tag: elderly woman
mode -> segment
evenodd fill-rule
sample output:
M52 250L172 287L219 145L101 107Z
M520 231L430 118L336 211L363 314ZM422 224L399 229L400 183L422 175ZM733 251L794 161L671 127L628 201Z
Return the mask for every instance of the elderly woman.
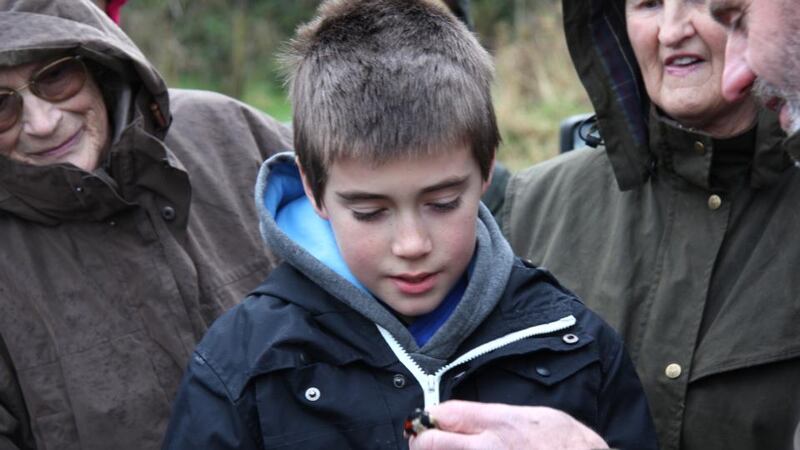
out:
M175 392L191 351L212 320L261 282L273 265L261 242L251 194L259 163L272 152L288 148L288 131L262 114L231 99L211 93L168 90L158 74L128 38L89 0L0 1L0 294L0 448L99 449L159 449Z
M800 174L781 147L783 136L774 112L757 110L749 95L729 103L721 96L721 77L724 65L726 31L713 21L703 0L564 0L566 34L573 59L594 106L603 142L598 148L576 151L517 174L510 182L506 195L505 230L516 252L548 268L621 332L636 364L650 402L663 449L790 449L792 432L800 417L800 278L797 273L800 256L800 240L793 238L799 228Z

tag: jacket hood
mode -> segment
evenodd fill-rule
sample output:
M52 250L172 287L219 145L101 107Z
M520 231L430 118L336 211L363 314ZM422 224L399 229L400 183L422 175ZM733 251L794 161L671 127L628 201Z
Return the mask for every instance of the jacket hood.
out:
M125 199L124 187L114 178L124 177L123 183L137 183L130 175L130 168L145 165L144 159L158 163L164 161L178 169L183 169L167 151L162 142L170 123L169 96L164 80L124 32L89 0L0 0L0 67L8 67L47 59L68 53L82 56L101 90L107 107L111 126L111 147L101 168L90 174L69 164L34 166L0 157L0 211L28 220L52 225L69 220L101 220L133 204L130 199ZM132 150L148 147L147 154L132 155Z
M573 63L594 108L600 130L620 188L628 189L643 183L648 177L652 159L649 150L647 117L649 103L635 55L628 39L625 21L624 0L563 0L563 17L566 40Z
M711 137L701 132L682 127L677 123L651 111L651 106L633 49L628 38L625 17L625 0L563 0L563 17L566 40L573 63L593 106L607 153L620 189L625 190L635 188L648 180L658 159L652 152L654 139L660 145L676 146L684 142L663 144L664 136L657 134L669 127L687 135L681 140L711 142ZM759 115L757 132L759 137L754 164L755 185L767 184L778 173L787 167L786 157L780 146L782 136L776 115L770 111L764 111ZM710 166L710 159L705 165Z
M261 232L266 243L272 251L330 294L369 320L389 331L422 365L430 367L441 365L492 310L502 294L512 268L514 257L509 245L502 236L489 210L481 204L477 223L477 247L466 291L448 319L420 349L407 328L362 285L350 271L339 253L330 224L315 213L309 199L305 196L293 153L282 153L274 156L264 163L259 174L256 187L256 205L259 211Z
M53 1L31 0L0 0L0 66L12 66L26 63L66 52L77 54L111 71L129 83L141 83L157 106L148 106L152 115L157 108L166 120L169 116L169 101L166 85L160 75L123 31L101 10L89 0L63 0Z

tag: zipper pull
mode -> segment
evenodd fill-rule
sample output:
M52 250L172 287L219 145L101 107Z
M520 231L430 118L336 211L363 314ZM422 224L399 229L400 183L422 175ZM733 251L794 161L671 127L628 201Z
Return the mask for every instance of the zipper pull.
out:
M439 396L439 378L435 375L427 375L426 377L427 385L424 389L424 399L425 407L427 407L439 404L440 401Z

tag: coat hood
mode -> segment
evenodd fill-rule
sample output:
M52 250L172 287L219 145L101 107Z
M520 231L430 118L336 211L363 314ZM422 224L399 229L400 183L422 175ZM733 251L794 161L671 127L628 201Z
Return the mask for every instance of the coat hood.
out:
M563 0L563 17L566 40L573 63L594 108L597 119L620 189L628 189L647 181L652 159L649 150L647 122L649 103L635 56L629 41L626 28L624 0Z
M467 287L460 301L446 321L421 348L405 325L372 295L349 270L338 250L330 224L316 215L309 199L305 196L293 153L282 153L270 158L261 168L256 187L256 205L259 211L262 236L271 250L337 299L371 321L389 331L423 366L438 367L453 353L461 342L488 316L501 296L511 272L514 258L509 245L500 232L489 210L482 203L476 224L477 246Z
M100 167L90 174L69 164L35 166L0 157L0 215L6 213L27 220L54 225L68 220L102 220L136 202L129 195L151 165L165 163L179 170L184 169L162 144L170 122L169 96L165 82L136 46L107 15L89 0L0 0L0 67L8 67L52 58L66 53L82 56L102 92L108 110L111 133L111 147ZM187 198L188 193L184 192L179 197Z
M111 70L114 74L130 84L141 83L151 97L150 114L161 114L166 121L158 128L166 128L169 116L169 101L166 84L158 73L127 35L101 10L91 0L64 0L52 1L30 0L0 0L0 66L13 66L38 60L52 55L68 52L80 55L102 67ZM156 123L163 121L154 117ZM100 79L101 88L106 88Z
M635 54L628 38L625 15L625 0L563 0L563 17L566 40L573 63L593 105L605 148L620 189L630 190L646 182L652 174L659 157L652 152L655 140L659 146L673 146L696 141L710 143L712 138L704 133L682 127L677 123L651 111L651 103L646 91ZM753 170L755 186L766 184L787 167L786 156L780 145L783 136L775 114L770 111L761 111L758 120L758 138ZM676 133L671 131L669 137L660 135L667 129L676 129L682 136L681 142L662 143L664 139L673 139ZM710 158L705 165L710 166Z

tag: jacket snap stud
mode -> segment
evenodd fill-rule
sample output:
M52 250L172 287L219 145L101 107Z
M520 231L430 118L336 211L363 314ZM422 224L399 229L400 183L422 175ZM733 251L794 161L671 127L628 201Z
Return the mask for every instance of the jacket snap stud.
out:
M83 191L83 187L79 186L78 186L74 188L75 192L78 193L82 193Z
M680 376L682 372L682 368L679 364L675 363L670 363L672 364L667 365L665 369L665 374L668 378L672 379L676 379Z
M175 209L170 206L166 206L162 208L161 213L163 219L167 221L171 221L175 219L176 215Z
M320 399L321 394L319 389L315 387L309 387L305 392L305 398L309 401L314 402Z
M697 153L701 155L704 154L705 150L705 145L700 141L696 141L694 144L694 148Z
M537 373L538 374L543 377L549 377L551 373L550 370L545 367L541 367L541 366L535 369Z
M719 209L722 204L722 200L720 196L715 194L714 194L709 197L708 201L708 205L709 209L714 210L715 210Z
M404 375L400 374L395 374L393 378L393 386L399 389L404 387L406 383L406 380Z
M578 342L579 340L578 336L574 335L576 334L565 334L562 338L563 341L568 344L574 344Z

